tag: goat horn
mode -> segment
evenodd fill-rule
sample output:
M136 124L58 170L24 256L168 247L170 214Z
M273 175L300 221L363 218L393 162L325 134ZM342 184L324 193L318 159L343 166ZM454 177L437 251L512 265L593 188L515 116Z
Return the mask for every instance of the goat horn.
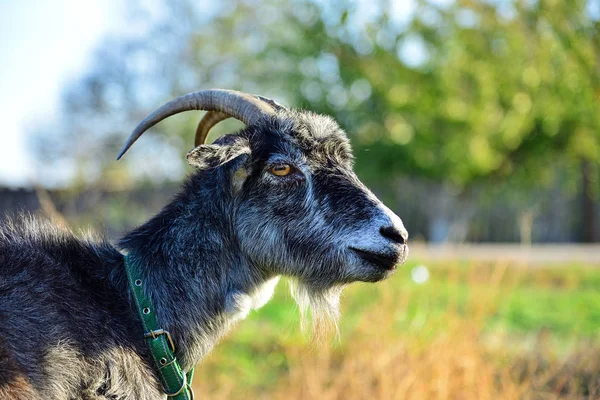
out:
M214 126L222 121L232 117L228 114L220 111L208 111L203 117L200 121L196 129L194 145L196 147L202 144L204 144L210 130Z
M218 111L208 111L203 117L200 121L198 125L196 130L195 137L194 146L198 146L204 144L210 130L216 125L222 121L227 119L232 116L224 112ZM267 104L275 110L285 109L285 107L278 103L273 100L260 96L255 96L256 99L258 99Z
M155 110L144 119L133 131L127 140L117 158L118 161L140 136L148 129L164 119L178 113L191 110L195 110L218 111L229 115L241 121L247 125L250 125L256 122L262 117L266 115L270 115L274 113L274 108L269 103L262 101L256 97L242 92L218 89L212 89L195 92L184 95L172 100Z

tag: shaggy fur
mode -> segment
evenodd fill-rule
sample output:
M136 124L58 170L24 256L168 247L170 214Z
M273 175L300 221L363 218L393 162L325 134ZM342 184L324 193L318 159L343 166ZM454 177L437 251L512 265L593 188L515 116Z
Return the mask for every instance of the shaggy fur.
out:
M375 282L388 277L407 254L406 233L401 221L358 180L352 169L352 155L347 137L332 119L306 112L282 110L276 115L209 145L200 145L188 154L188 162L197 169L173 200L159 214L123 237L116 247L99 239L78 238L69 232L31 218L5 223L0 232L0 399L164 399L142 336L141 324L132 303L123 264L124 253L143 270L144 287L154 303L160 327L170 331L177 347L176 355L186 371L204 357L233 324L268 301L281 274L295 279L294 296L303 312L310 307L315 327L338 317L339 294L344 286L355 281ZM289 164L293 170L288 176L277 176L269 171L278 164Z

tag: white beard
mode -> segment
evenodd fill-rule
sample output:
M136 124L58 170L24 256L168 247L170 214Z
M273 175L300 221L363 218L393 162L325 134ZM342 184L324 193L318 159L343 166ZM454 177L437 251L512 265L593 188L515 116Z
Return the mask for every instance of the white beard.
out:
M290 281L290 287L291 293L299 308L301 316L301 327L303 331L307 331L310 325L312 329L312 338L316 341L320 341L330 336L331 333L335 333L335 337L339 336L338 323L340 315L340 295L344 288L343 285L333 287L325 289L316 289L305 283L298 281ZM308 314L309 308L311 316L309 321Z

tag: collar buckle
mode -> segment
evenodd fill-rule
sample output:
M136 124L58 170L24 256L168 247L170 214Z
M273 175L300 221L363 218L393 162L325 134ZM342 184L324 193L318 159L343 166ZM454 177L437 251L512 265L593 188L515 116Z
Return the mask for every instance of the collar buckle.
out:
M144 338L149 339L155 339L159 336L162 335L166 335L169 345L172 351L175 352L175 348L174 343L169 332L166 330L162 329L158 329L156 330L152 330L148 332L144 333Z

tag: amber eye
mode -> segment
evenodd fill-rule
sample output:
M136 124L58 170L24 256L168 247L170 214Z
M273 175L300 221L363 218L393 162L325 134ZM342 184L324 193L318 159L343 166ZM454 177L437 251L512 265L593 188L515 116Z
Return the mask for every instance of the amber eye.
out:
M271 167L269 171L273 174L277 176L285 176L289 174L292 170L291 166L288 164L278 164L272 167Z

